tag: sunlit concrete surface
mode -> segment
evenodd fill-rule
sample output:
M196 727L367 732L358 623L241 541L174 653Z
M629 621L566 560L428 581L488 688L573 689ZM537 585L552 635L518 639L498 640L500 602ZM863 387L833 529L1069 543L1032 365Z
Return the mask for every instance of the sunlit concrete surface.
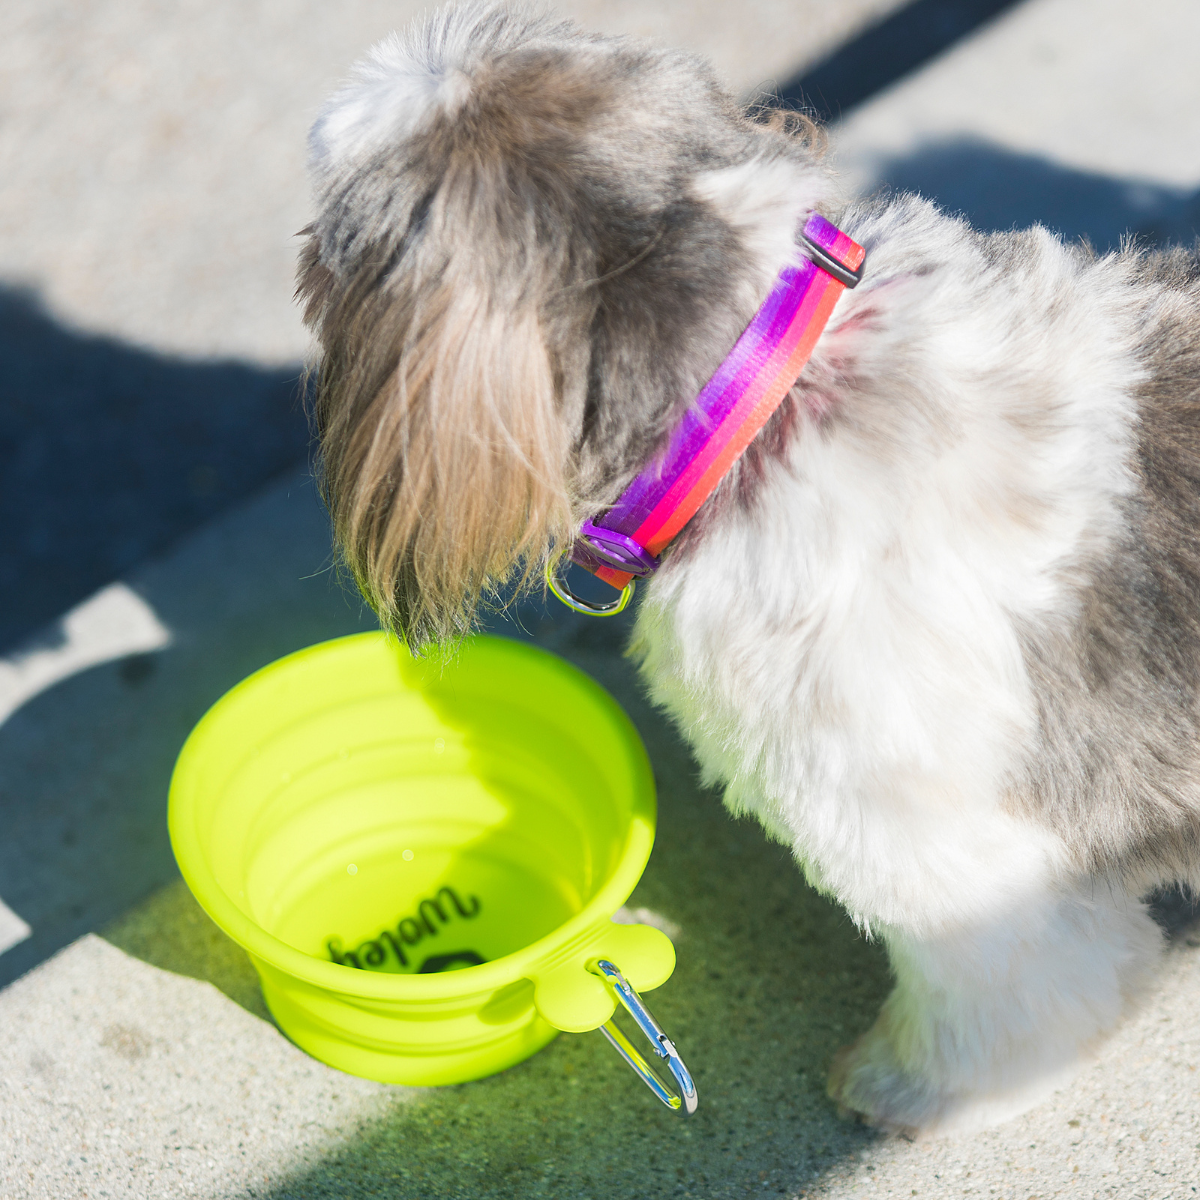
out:
M232 0L10 0L0 7L0 281L29 284L67 323L163 351L239 357L269 366L301 358L307 343L291 299L297 231L310 219L303 168L305 135L321 101L368 46L429 8L413 0L268 0L252 4ZM733 89L746 92L804 66L878 15L896 7L899 0L769 0L742 6L723 0L668 0L664 2L571 0L556 7L597 29L655 37L695 48L712 58Z
M100 663L161 649L170 641L170 635L144 600L121 582L109 586L65 615L45 644L34 643L25 649L0 660L0 724L32 698L57 683Z
M178 548L86 602L5 663L0 686L8 685L6 718L0 724L0 899L32 928L30 936L0 955L0 986L82 933L97 928L176 875L165 828L165 795L172 763L190 728L219 695L259 666L300 646L367 626L363 606L331 577L328 524L304 467L220 521L212 523Z
M0 955L30 936L31 929L27 922L0 900Z
M256 667L305 644L371 625L369 614L329 573L328 527L305 469L296 469L168 550L45 615L43 632L0 666L0 987L0 1164L0 1199L217 1197L634 1200L650 1197L1105 1197L1162 1200L1196 1196L1200 1166L1200 929L1177 920L1159 988L1071 1087L1021 1120L959 1142L904 1142L838 1121L823 1092L830 1054L868 1026L889 986L883 954L802 882L788 854L698 786L687 749L645 701L619 650L629 622L591 622L531 601L498 628L562 653L613 690L647 739L661 795L658 845L630 906L672 932L680 959L673 979L646 998L696 1074L701 1110L686 1124L654 1102L598 1034L562 1037L522 1066L481 1082L432 1091L385 1087L331 1071L291 1046L268 1018L248 959L203 916L177 878L165 835L165 797L171 766L185 735L213 699ZM0 287L27 281L65 325L109 333L136 349L234 357L263 370L296 361L306 344L290 299L295 230L307 220L302 134L320 98L367 44L417 11L406 3L13 3L0 8ZM835 128L847 181L917 186L993 228L1038 219L1102 243L1130 227L1178 241L1197 220L1196 6L1188 0L1028 0ZM633 4L573 6L592 25L665 37L710 53L739 92L797 72L892 3Z
M386 1112L393 1098L382 1088L322 1067L206 983L149 967L90 934L0 995L0 1162L0 1195L66 1200L102 1196L160 1200L170 1197L239 1196L281 1180L289 1171L314 1167L353 1136L357 1124Z

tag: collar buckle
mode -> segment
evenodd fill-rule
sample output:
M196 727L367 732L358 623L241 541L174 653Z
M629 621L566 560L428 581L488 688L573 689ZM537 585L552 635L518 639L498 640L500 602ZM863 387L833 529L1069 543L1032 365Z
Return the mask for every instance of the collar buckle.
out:
M585 559L594 559L604 566L640 579L650 575L660 566L660 559L654 556L634 538L616 531L593 524L590 520L584 520L571 557L577 564L591 570L594 566Z

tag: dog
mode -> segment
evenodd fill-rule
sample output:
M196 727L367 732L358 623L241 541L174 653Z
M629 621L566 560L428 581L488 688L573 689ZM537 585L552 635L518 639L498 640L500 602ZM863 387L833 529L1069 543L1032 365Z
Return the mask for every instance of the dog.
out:
M834 1058L827 1087L840 1108L887 1130L937 1132L976 1128L1024 1111L1069 1079L1150 985L1163 940L1143 898L1160 884L1200 882L1200 269L1192 251L1095 253L1040 229L984 235L913 194L847 202L823 156L820 131L801 115L743 111L700 58L513 8L466 4L379 45L318 114L308 145L316 214L302 250L298 291L320 348L315 401L323 486L342 556L383 623L417 651L468 633L478 608L513 579L527 586L654 461L782 275L806 264L805 221L821 213L866 252L860 285L841 294L808 361L767 422L671 544L641 594L631 647L652 698L671 714L732 812L752 814L795 855L805 876L886 946L896 982L872 1029Z

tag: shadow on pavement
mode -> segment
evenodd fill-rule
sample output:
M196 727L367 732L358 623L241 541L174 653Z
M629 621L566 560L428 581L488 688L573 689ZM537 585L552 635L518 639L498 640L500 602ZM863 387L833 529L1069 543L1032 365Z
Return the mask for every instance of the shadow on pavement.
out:
M914 0L869 28L802 73L792 77L779 86L774 102L803 109L822 121L833 120L931 60L1014 5L1019 0Z
M564 1035L526 1062L490 1079L436 1090L358 1133L347 1148L265 1195L275 1200L385 1194L398 1200L556 1196L572 1200L633 1200L670 1195L717 1197L795 1195L817 1180L839 1172L874 1138L866 1129L839 1121L824 1093L824 1074L833 1050L866 1029L889 986L883 952L858 939L842 912L804 886L786 849L766 843L757 827L731 822L714 795L696 795L683 776L678 787L663 783L660 842L630 906L650 908L680 925L678 966L670 981L645 999L693 1071L701 1101L697 1114L686 1120L660 1106L598 1034ZM661 771L665 759L651 734L652 752Z
M202 910L182 880L178 879L156 892L101 930L101 936L128 954L163 970L210 983L249 1012L265 1020L272 1019L263 999L257 975L247 953L223 933Z
M48 315L30 292L0 287L0 529L0 649L13 645L96 590L162 550L306 456L310 435L299 392L299 367L270 370L235 361L195 362L166 357L113 339L73 332Z
M1027 227L1038 222L1070 241L1086 238L1099 252L1117 248L1126 233L1139 234L1145 242L1191 242L1200 228L1195 195L1146 181L1119 178L1065 167L1035 156L1018 154L983 141L960 139L928 145L912 155L880 161L874 171L879 187L896 192L915 192L935 200L943 209L963 215L977 230L993 231Z

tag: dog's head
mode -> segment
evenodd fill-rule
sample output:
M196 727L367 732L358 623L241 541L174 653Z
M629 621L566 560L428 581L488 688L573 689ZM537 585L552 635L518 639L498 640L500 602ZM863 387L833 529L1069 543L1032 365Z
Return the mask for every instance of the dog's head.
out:
M514 8L469 6L443 10L407 38L378 46L322 111L311 132L309 161L318 206L300 266L299 291L321 348L316 404L325 491L340 546L364 594L383 619L415 645L466 631L482 595L571 540L578 522L612 501L646 461L728 351L794 249L800 218L824 199L827 186L804 121L752 121L721 88L707 65L691 56L624 39L601 37Z

